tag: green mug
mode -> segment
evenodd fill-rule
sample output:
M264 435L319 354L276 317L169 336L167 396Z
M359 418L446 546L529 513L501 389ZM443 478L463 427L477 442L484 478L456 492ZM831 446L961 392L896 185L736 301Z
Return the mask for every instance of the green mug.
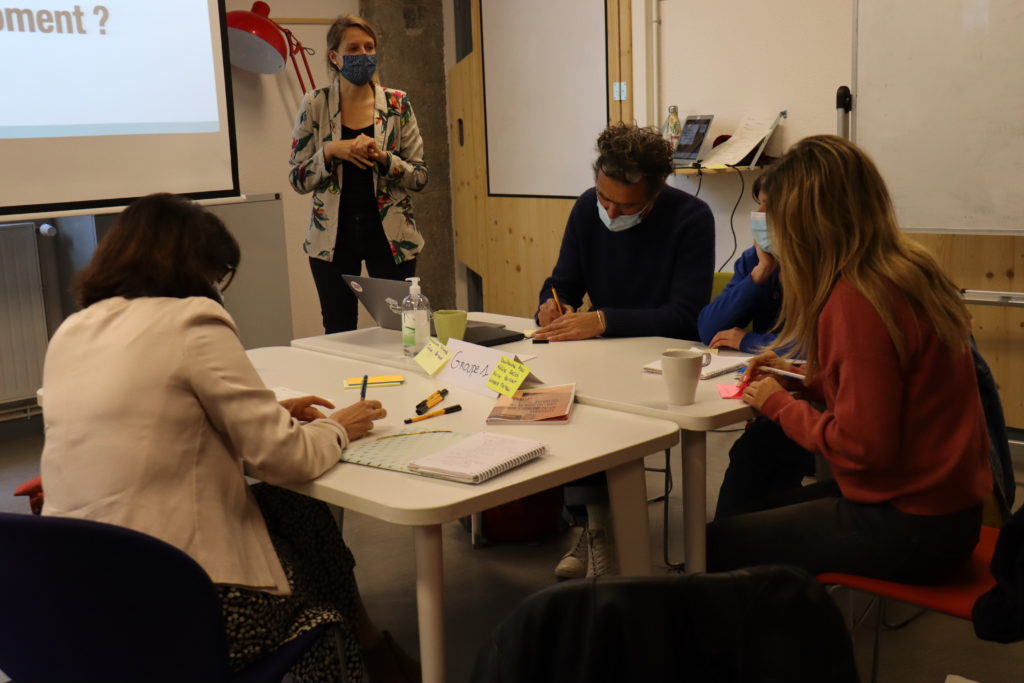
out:
M467 321L467 312L460 310L439 310L434 312L433 317L434 326L437 338L443 344L447 344L449 339L463 339L465 333Z

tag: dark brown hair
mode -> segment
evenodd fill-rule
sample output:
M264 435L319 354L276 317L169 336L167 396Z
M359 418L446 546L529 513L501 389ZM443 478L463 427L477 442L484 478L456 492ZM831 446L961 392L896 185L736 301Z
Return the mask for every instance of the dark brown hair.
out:
M80 304L85 307L110 297L120 296L131 299L145 296L182 298L204 296L220 300L214 283L238 267L240 260L239 245L220 219L189 199L161 192L140 198L125 209L102 240L90 262L78 276L76 287Z
M632 184L645 180L645 187L648 197L652 196L660 190L669 174L673 172L672 157L673 151L671 143L664 139L658 131L651 127L644 128L620 122L611 125L602 132L597 141L598 156L594 164L595 174L601 172L609 178L623 183Z
M333 73L336 69L330 59L329 54L330 50L338 51L345 31L350 28L357 28L367 33L373 40L376 48L379 49L379 41L376 33L372 26L364 19L356 15L339 15L330 26L327 33L327 42L328 52L325 56L329 72Z

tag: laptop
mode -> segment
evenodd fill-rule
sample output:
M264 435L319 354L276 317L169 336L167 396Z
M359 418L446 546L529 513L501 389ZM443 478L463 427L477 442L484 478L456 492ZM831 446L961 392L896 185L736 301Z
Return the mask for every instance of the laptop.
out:
M699 155L704 141L713 119L713 115L692 115L687 117L682 127L682 131L673 157L676 166L693 166L700 160Z
M409 294L409 282L349 275L343 275L343 279L380 327L386 329L401 330L401 301ZM492 346L517 341L524 338L523 333L506 329L503 324L478 321L467 321L467 326L463 341L484 346ZM431 320L431 334L434 335L433 324Z

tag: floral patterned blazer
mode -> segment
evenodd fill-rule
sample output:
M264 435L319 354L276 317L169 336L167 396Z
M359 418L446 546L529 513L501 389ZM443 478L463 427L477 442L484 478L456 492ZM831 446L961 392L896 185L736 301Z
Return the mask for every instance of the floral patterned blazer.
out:
M383 227L396 263L415 258L425 241L416 225L408 190L420 191L428 180L428 168L423 158L423 144L408 94L372 83L375 94L374 136L378 148L384 152L384 158L372 167L378 207ZM341 138L341 119L339 77L335 78L329 87L312 90L305 95L293 130L290 163L289 182L301 195L312 191L312 214L303 247L308 256L333 261L340 212L344 210L340 205L341 174L337 172L340 162L328 163L324 157L324 143Z

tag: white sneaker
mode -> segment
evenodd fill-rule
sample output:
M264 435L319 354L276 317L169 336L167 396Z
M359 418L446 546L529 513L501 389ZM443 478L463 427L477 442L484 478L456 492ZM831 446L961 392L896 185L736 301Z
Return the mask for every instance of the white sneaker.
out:
M589 541L589 561L586 576L590 577L616 573L614 559L614 545L610 536L604 528L589 528L587 534Z
M562 557L556 566L555 573L557 577L568 579L585 577L588 571L589 547L589 533L585 527L575 526L570 529L570 537L573 541L571 550Z

